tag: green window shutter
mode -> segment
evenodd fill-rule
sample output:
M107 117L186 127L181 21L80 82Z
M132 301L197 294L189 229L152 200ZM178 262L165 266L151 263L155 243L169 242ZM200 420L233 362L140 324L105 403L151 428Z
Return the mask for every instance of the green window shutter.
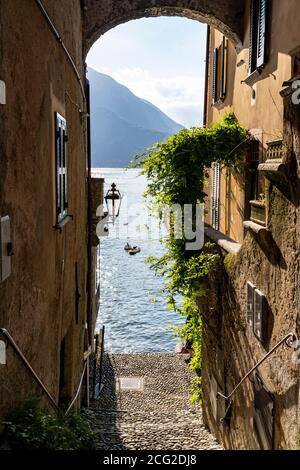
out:
M218 100L217 94L218 84L217 86L218 78L218 50L216 47L213 52L212 74L212 104L215 104Z
M56 213L57 223L60 223L67 214L68 203L67 190L67 129L66 120L61 116L57 113L55 113L56 129Z
M220 74L220 99L223 100L225 99L226 93L225 83L226 79L225 74L226 76L226 58L225 60L226 54L226 39L224 35L221 47L221 55Z
M62 211L62 203L61 192L62 176L61 172L62 160L61 135L61 129L59 116L56 112L55 116L56 124L56 210L57 222L59 218L59 215Z
M247 322L253 329L254 313L254 293L255 287L252 283L248 281L247 284L247 307L246 314Z
M265 64L266 60L266 43L267 21L267 0L259 0L258 16L258 20L257 43L257 55L256 64L257 68L261 67Z
M257 50L258 28L258 24L259 0L251 0L250 17L250 28L249 51L249 74L253 73L257 67Z
M212 226L215 230L219 230L220 214L220 163L216 162L212 164L212 173L213 171L212 180Z

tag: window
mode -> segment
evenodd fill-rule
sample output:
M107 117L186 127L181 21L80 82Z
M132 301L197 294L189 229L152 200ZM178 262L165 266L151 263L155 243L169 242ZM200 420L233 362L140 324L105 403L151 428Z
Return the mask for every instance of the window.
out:
M251 326L249 327L253 328L254 314L254 295L255 287L252 283L248 281L247 284L247 306L246 313L247 323Z
M247 153L246 159L245 178L245 194L244 217L245 220L252 220L253 205L253 201L259 201L262 203L264 199L265 183L264 177L259 170L259 165L263 162L264 158L264 154L260 141L254 138L250 142L249 149Z
M266 299L264 295L258 289L254 289L254 308L253 329L254 333L257 338L262 342L264 342L266 335L266 320L267 314L266 303Z
M212 166L212 173L213 171L212 180L212 226L215 230L219 230L220 208L220 164L218 163L213 163Z
M250 23L250 31L249 54L249 76L258 69L262 68L266 62L267 31L267 26L268 0L251 0Z
M227 46L225 37L223 37L222 43L219 47L214 49L213 53L212 68L212 104L214 105L220 101L224 101L226 94L226 54Z
M255 287L252 283L248 281L246 286L247 292L246 314L246 318L247 322L252 329L255 335L260 342L263 343L267 340L268 320L268 315L269 309L267 299L264 294Z
M56 112L55 116L56 122L56 220L57 224L61 223L63 219L67 216L68 212L67 170L67 129L66 120Z
M258 168L260 161L260 149L259 140L253 139L250 143L249 151L247 157L247 161L248 165L247 165L249 173L249 178L248 182L249 186L249 197L250 201L259 199L261 186L259 180L259 173Z

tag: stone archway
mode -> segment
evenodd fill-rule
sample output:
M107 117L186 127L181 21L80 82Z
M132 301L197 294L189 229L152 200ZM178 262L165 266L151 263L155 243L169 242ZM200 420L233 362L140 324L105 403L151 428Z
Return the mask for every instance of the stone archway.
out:
M86 55L94 43L104 33L118 25L131 20L146 17L171 16L181 16L207 23L223 32L234 44L237 50L241 49L242 43L244 0L83 0L83 7L85 12L84 27L84 51Z

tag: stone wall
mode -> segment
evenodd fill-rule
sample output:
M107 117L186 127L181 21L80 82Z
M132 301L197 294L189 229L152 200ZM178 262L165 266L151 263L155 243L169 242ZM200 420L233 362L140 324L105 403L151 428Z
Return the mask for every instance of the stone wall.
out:
M218 390L227 395L231 392L245 374L277 343L289 332L295 332L299 338L299 255L300 251L299 222L300 187L299 183L300 157L300 108L291 104L291 96L287 95L285 99L284 142L286 153L280 175L268 182L268 221L267 230L256 233L249 230L240 250L236 255L220 252L222 261L217 272L212 272L207 284L207 296L203 301L201 306L205 314L203 363L204 405L204 417L208 426L228 448L239 449L256 449L260 448L253 429L254 404L253 387L254 374L245 382L233 398L230 425L220 422L220 417L224 417L225 405L224 400L218 399L218 416L216 420L213 411L215 391L213 383L215 379L218 384ZM277 350L259 369L259 374L274 400L274 437L273 448L278 449L296 449L299 445L299 366L292 361L293 350L284 345ZM256 338L246 319L246 281L250 281L266 295L268 306L267 335L263 344Z

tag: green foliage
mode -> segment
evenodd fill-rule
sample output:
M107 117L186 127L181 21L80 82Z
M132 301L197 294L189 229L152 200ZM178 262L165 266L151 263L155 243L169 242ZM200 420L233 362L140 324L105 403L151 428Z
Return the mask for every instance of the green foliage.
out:
M236 258L236 254L234 253L228 253L224 259L224 265L227 271L229 272L233 270L235 264Z
M187 315L187 319L184 325L176 328L175 332L181 339L186 341L193 345L193 355L190 361L189 365L192 370L199 374L201 372L202 360L202 319L197 305L195 301L190 299L184 299L184 308Z
M202 402L203 395L202 390L202 379L201 377L197 377L193 379L191 389L192 396L191 397L191 402L194 404L201 404Z
M241 127L233 113L229 113L218 123L208 128L192 128L188 130L183 130L168 138L165 142L157 144L143 154L138 155L135 159L135 167L142 167L142 172L148 179L147 195L153 198L158 205L163 204L172 205L177 203L186 204L204 201L205 194L204 189L206 180L208 176L207 170L213 162L218 162L224 165L238 168L239 164L247 146L247 130Z
M141 168L141 173L145 175L148 181L148 185L145 195L148 199L151 207L159 212L166 206L171 207L176 204L183 208L185 204L195 205L205 201L208 175L208 170L213 162L217 162L236 171L241 171L242 162L248 143L248 134L246 129L241 127L233 113L229 113L220 122L213 125L209 128L193 128L189 130L183 130L167 139L165 142L157 144L143 154L137 156L134 166ZM217 264L219 256L212 243L207 243L200 252L186 250L186 238L176 239L174 232L174 216L170 220L170 237L164 241L166 252L161 258L148 258L153 269L166 280L165 289L167 306L187 318L185 326L177 333L184 339L191 342L193 346L194 355L190 362L190 366L195 370L201 370L202 344L202 323L197 300L206 293L202 283L208 274ZM196 221L195 216L192 221L192 229L196 229Z
M95 437L91 429L85 412L72 412L66 417L62 411L57 415L51 413L38 407L38 401L32 398L25 401L11 413L6 424L7 439L13 449L22 450L32 450L36 449L53 450L90 450L95 448Z

